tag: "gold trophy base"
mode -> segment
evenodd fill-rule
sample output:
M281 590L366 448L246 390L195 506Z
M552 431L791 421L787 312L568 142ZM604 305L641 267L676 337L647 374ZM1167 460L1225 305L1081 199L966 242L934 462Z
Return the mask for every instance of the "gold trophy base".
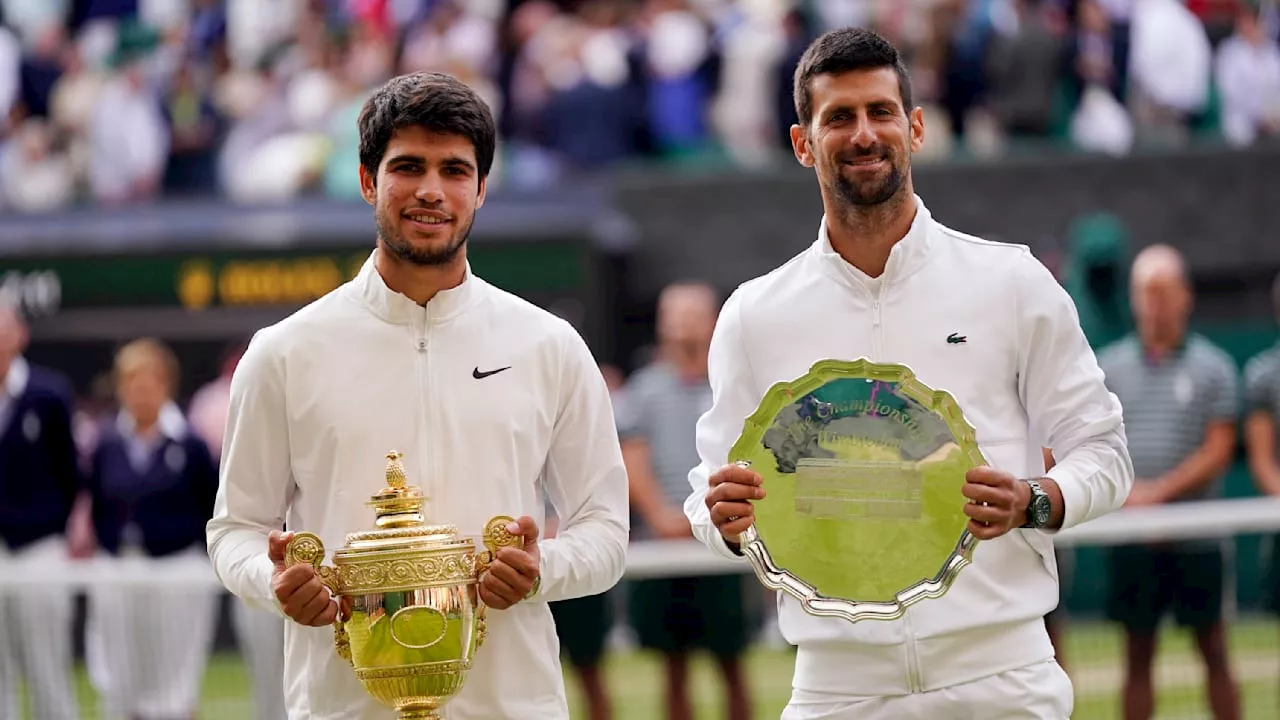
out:
M416 709L402 709L398 711L398 716L399 720L442 720L436 709L418 708Z

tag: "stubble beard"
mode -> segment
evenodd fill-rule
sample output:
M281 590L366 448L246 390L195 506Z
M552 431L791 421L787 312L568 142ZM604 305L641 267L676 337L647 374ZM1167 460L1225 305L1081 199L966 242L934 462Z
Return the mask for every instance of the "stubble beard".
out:
M905 184L905 171L889 157L890 170L883 180L867 190L862 189L842 173L838 165L834 173L834 186L835 194L842 202L845 208L853 212L864 211L889 202L898 196Z
M474 213L453 235L446 246L442 248L424 247L416 247L405 238L403 233L380 211L375 219L381 243L394 257L406 263L421 267L436 267L446 265L454 261L462 250L468 240L474 221Z

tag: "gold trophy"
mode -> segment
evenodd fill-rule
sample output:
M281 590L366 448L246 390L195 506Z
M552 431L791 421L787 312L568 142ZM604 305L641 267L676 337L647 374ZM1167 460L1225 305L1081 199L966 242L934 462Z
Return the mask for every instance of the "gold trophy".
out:
M429 524L422 513L425 499L419 487L407 485L400 452L387 453L386 486L366 503L376 511L376 529L347 534L346 545L334 553L333 567L322 565L326 553L321 539L311 532L297 532L286 546L285 566L305 563L314 566L320 579L338 598L342 609L335 624L335 651L351 664L368 694L399 713L399 720L440 720L436 711L462 688L475 655L485 638L485 607L478 598L478 580L502 547L523 547L523 539L505 529L514 519L504 516L493 517L484 527L483 542L487 550L479 552L471 540L459 537L455 526Z

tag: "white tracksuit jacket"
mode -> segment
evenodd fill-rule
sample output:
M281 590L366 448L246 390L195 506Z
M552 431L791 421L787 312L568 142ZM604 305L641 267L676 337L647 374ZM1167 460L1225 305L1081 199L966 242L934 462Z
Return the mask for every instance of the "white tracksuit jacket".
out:
M992 242L958 233L937 223L917 197L918 214L907 236L893 248L885 273L873 280L846 262L831 249L823 223L816 243L774 271L740 286L725 304L712 342L709 371L714 404L696 426L700 465L689 473L693 489L685 508L698 538L722 556L735 557L712 524L704 503L709 474L723 465L744 424L772 383L796 379L818 359L857 359L906 364L926 385L951 392L975 428L981 451L992 466L1025 478L1044 474L1041 446L1052 448L1058 465L1048 473L1062 487L1067 528L1116 510L1127 497L1133 475L1118 401L1108 390L1068 294L1025 246ZM841 619L809 617L790 596L779 597L780 630L799 649L793 684L798 692L831 697L891 696L934 690L1036 663L1054 655L1042 618L1059 603L1059 591L1051 532L1017 528L1001 538L979 543L974 558L945 597L912 606L901 620L849 623ZM964 343L947 343L952 333L966 337Z
M424 308L386 287L370 259L354 280L256 336L235 372L215 514L208 526L209 551L216 574L232 592L250 604L279 613L270 586L272 567L266 556L268 532L281 526L318 533L330 554L344 544L346 533L373 528L374 513L364 503L384 485L385 453L402 451L409 480L425 492L427 520L457 525L460 534L476 537L492 515L531 516L544 528L544 490L561 520L556 538L540 542L542 582L535 598L488 615L488 635L460 694L445 707L445 720L568 719L555 626L546 602L598 593L613 587L623 573L629 528L627 483L607 388L584 341L567 322L470 274L459 287L439 293ZM286 624L285 688L290 720L369 720L395 717L365 693L350 666L333 651L333 629Z

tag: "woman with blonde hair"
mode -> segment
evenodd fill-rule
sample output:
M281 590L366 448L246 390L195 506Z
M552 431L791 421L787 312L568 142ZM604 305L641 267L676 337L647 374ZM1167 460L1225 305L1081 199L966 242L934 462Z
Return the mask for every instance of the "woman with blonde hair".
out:
M123 563L149 564L151 570L183 576L208 565L203 530L212 512L217 483L215 464L205 443L192 432L173 400L179 379L178 363L172 351L158 340L142 339L127 344L115 355L114 378L120 409L114 421L105 428L92 458L87 486L92 498L92 518L101 552ZM92 590L88 634L89 671L111 717L151 720L194 717L199 704L199 696L216 620L218 594L209 588L177 584L170 586L106 586Z

